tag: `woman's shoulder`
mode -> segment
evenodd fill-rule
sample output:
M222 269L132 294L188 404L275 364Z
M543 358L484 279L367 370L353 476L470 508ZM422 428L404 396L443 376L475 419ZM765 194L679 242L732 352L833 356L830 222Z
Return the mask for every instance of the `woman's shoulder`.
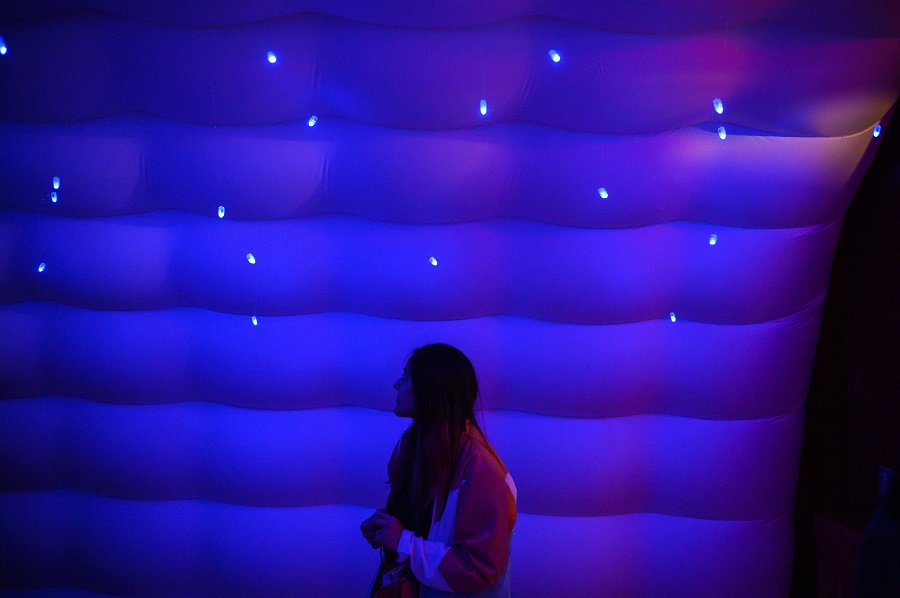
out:
M491 475L504 480L510 473L494 448L490 444L481 432L475 426L468 426L460 447L459 468L464 478L469 476L465 474Z
M517 501L517 490L512 476L495 450L479 431L473 428L467 434L461 446L460 458L451 488L451 491L471 483L478 491L499 497L505 495L511 509L515 512L515 505Z

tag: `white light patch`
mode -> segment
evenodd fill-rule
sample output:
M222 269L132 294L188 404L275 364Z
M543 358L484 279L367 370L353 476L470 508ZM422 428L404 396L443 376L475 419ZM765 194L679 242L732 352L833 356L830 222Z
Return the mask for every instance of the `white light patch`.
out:
M220 206L218 207L218 211L217 213L219 218L224 218L225 214L225 208L224 206Z
M724 126L719 126L718 129L718 134L719 138L723 140L726 139L727 133L726 135L726 130Z
M267 59L270 64L273 64L277 62L277 57L274 52L270 51L267 54Z
M598 189L598 193L601 198L604 199L608 199L609 195L607 189L604 187L602 187Z
M7 52L7 47L4 40L2 36L0 36L0 55L5 55Z
M669 317L672 323L676 322L676 317L674 312L670 312Z
M255 315L251 317L252 324L255 326L259 325L258 324L258 320L256 316Z
M548 53L551 59L554 63L559 63L561 59L561 57L557 51L551 49Z
M719 98L715 98L713 101L713 107L717 114L723 114L724 110L724 106L722 100Z
M429 258L429 263L434 266L437 266L438 262L436 258L432 256L432 257Z
M39 273L43 273L44 272L46 268L46 264L42 262L38 267L37 270Z
M709 238L709 245L716 245L718 238L716 234L712 234Z
M308 122L308 126L311 127L315 126L318 120L317 116L314 115L309 118Z
M58 190L60 187L60 178L58 177L53 177L52 181L53 189Z
M58 199L58 195L56 191L54 191L50 193L51 202L53 203L57 203Z
M256 263L256 259L254 255L251 253L246 254L246 258L250 264L254 264Z
M487 114L487 104L486 100L482 99L480 102L480 112L483 116Z
M876 124L873 130L873 137L877 138L878 137L880 136L882 130L882 126L880 124Z

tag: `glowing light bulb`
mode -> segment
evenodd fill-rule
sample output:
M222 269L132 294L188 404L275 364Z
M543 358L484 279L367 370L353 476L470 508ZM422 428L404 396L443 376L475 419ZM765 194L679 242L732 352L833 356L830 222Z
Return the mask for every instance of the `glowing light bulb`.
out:
M433 256L429 258L429 262L434 266L437 266L438 263L435 257L434 258Z
M2 36L0 36L0 55L5 55L7 52L7 47L4 40Z
M723 140L726 139L726 131L724 126L719 126L718 129L718 134L719 138Z
M716 245L717 241L718 238L716 234L712 234L709 238L709 244L712 245Z
M609 196L607 189L604 187L602 187L598 189L598 193L601 198L606 200Z
M880 136L882 128L880 124L876 124L873 130L873 137L875 137L876 138Z
M550 57L554 63L559 63L561 59L560 54L556 51L551 49L548 53Z
M486 100L482 99L481 101L480 99L480 112L483 116L487 114L487 104Z
M259 325L258 324L258 320L256 316L255 315L251 317L252 324L255 326Z
M53 189L57 189L57 191L60 187L60 178L58 177L53 177L52 181Z
M254 264L256 263L256 259L254 255L251 253L246 254L246 258L250 264Z
M308 123L308 127L312 127L316 125L318 118L314 115L309 118Z
M218 209L218 217L220 218L224 218L225 212L225 207L223 206L219 206Z
M723 114L724 108L723 101L719 98L715 98L713 101L713 107L717 114Z
M52 191L50 195L51 201L53 203L57 203L58 199L58 195L56 191Z
M676 322L676 317L674 313L675 312L670 312L669 317L672 323Z
M38 267L37 270L39 273L43 273L44 272L46 268L46 264L42 262Z
M271 51L270 50L267 54L267 59L270 64L273 64L277 62L277 56Z

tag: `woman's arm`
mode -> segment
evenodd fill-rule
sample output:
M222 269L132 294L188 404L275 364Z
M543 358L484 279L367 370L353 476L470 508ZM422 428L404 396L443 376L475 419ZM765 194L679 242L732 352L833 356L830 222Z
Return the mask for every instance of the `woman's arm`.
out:
M444 529L452 524L452 543L426 539L416 536L410 530L402 530L396 549L400 561L409 559L414 575L424 584L444 591L459 592L477 592L489 588L498 581L507 565L510 551L510 538L516 519L516 489L511 477L497 467L497 463L488 463L482 454L475 454L467 465L460 487L450 493L441 523L434 523ZM447 520L455 515L455 521Z

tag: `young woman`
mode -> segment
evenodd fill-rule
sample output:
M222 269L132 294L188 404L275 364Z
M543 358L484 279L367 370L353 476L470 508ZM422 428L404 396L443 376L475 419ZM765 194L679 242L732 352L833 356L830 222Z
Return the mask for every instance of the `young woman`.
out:
M390 491L386 509L377 511L360 525L363 535L373 548L383 548L385 556L382 570L392 568L397 563L408 563L412 573L419 583L421 597L462 593L481 597L510 596L509 561L511 538L516 519L516 487L508 471L481 431L474 414L478 385L473 365L461 351L445 344L430 344L414 350L394 388L398 391L394 414L414 420L398 441L388 464Z

